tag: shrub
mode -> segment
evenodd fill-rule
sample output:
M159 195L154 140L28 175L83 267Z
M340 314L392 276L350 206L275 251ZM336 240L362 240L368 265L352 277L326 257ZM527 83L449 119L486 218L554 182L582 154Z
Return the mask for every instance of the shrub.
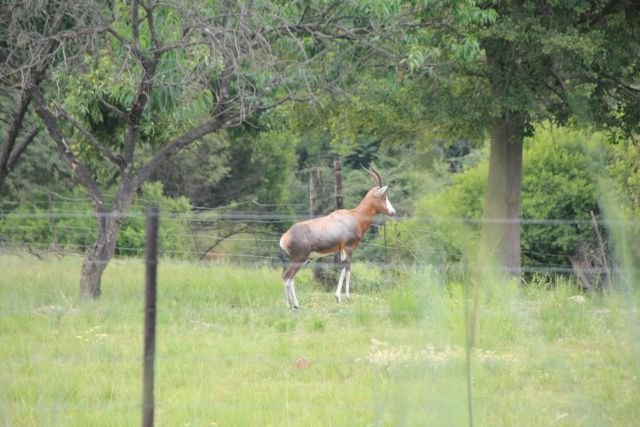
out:
M525 222L522 228L523 265L541 265L570 266L569 260L581 243L593 238L593 228L589 220L591 211L598 214L597 186L599 167L605 163L607 151L598 149L607 146L602 134L592 134L566 129L550 129L539 127L534 137L525 141L522 196L522 216ZM415 261L439 264L459 261L462 253L478 240L480 230L488 168L487 158L477 165L463 172L452 176L451 183L438 193L427 195L417 202L414 218L405 221L400 224L391 244L405 248L402 253L405 258ZM548 219L585 220L579 223L536 222L526 224L526 220L543 220Z
M143 253L145 228L145 205L154 203L160 206L161 212L159 235L161 254L186 255L192 251L192 245L188 227L185 220L191 208L185 197L174 199L163 196L161 183L148 183L143 185L139 197L130 209L129 214L123 224L117 243L116 255L139 255ZM55 223L57 243L60 248L71 250L85 250L93 244L97 236L97 228L93 211L83 190L77 189L70 194L54 197L52 207ZM49 211L46 200L44 204L36 199L30 202L22 202L18 208L0 218L0 235L5 244L28 245L36 249L43 249L51 247L53 240ZM114 194L106 194L105 199L109 200Z
M599 213L597 185L601 166L606 159L600 158L599 147L605 147L606 142L602 134L587 135L583 133L566 129L540 129L526 142L523 179L522 219L543 220L577 220L577 222L559 223L525 223L521 229L523 258L526 264L557 265L570 266L570 257L574 255L582 242L594 240L594 228L590 221L590 212Z

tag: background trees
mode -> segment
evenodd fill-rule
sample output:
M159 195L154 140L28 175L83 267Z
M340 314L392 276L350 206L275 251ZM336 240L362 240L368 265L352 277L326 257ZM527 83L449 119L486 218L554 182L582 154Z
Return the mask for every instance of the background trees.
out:
M637 82L640 64L636 54L639 38L639 9L635 2L603 2L597 1L575 4L528 1L500 1L496 2L468 2L469 14L441 16L441 25L417 30L413 69L427 68L425 83L425 103L440 107L433 117L450 125L444 129L462 136L474 136L474 130L490 137L491 144L486 197L484 205L483 253L493 253L499 267L516 275L520 273L520 226L518 220L521 212L522 144L525 137L532 135L535 124L547 119L562 124L580 122L630 135L637 131L638 91ZM442 10L425 7L421 18L431 20L433 12L442 14ZM465 19L481 12L485 12L484 19ZM451 42L452 35L465 34L461 41Z
M25 79L10 78L5 81L16 86L24 99L33 102L36 113L90 197L98 226L98 239L86 256L81 275L81 294L92 297L99 297L101 275L114 250L124 217L138 189L158 168L163 161L206 135L249 123L263 113L287 101L311 98L316 91L327 86L333 80L336 46L381 27L371 24L366 14L352 15L352 5L325 2L285 5L269 2L222 2L214 4L198 3L185 5L133 0L130 4L119 2L96 9L98 25L90 25L91 43L75 61L62 61L44 76L45 66L40 66ZM58 4L57 15L51 26L55 31L65 19L84 21L85 15ZM65 47L47 32L48 27L41 31L46 53ZM103 187L117 181L118 190L110 206L105 203ZM7 59L15 56L12 50L21 48L5 42ZM18 19L14 32L21 33L26 25ZM20 120L26 107L20 107L15 120Z
M632 1L596 1L570 5L553 2L436 2L322 1L282 3L269 1L166 3L149 0L101 4L51 1L4 3L0 13L8 24L0 30L0 122L3 138L0 150L0 189L7 209L27 209L32 188L78 195L76 185L82 186L93 208L98 240L87 251L80 282L83 295L95 297L100 294L100 277L115 249L130 206L146 180L160 181L166 197L187 196L192 207L212 208L244 201L260 211L290 213L307 201L308 168L343 160L346 186L345 206L356 203L370 184L357 170L374 160L390 183L395 207L405 215L429 216L433 212L486 220L481 231L484 253L494 253L500 267L517 275L523 265L560 259L566 263L582 239L590 239L588 229L556 233L549 229L521 228L518 219L566 216L582 218L596 208L596 183L585 169L591 160L581 145L603 147L611 140L620 142L601 160L617 177L618 190L634 201L636 143L639 113L638 8ZM561 131L530 137L550 124L603 130L604 136L571 138L559 145L550 143ZM447 241L446 227L437 229L434 243L456 253L456 233ZM557 244L536 247L532 233ZM63 162L50 160L53 140ZM533 147L522 150L526 139Z

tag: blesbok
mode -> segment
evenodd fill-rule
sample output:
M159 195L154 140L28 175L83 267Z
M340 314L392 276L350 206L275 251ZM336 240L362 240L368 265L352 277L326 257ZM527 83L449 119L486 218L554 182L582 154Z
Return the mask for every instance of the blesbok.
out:
M295 224L283 234L280 240L280 247L289 257L289 262L282 275L284 283L286 302L290 308L299 309L294 287L294 278L298 270L307 262L310 257L320 257L339 252L343 263L335 296L338 303L341 303L341 289L346 276L346 283L345 296L351 301L349 286L351 274L351 255L353 251L360 243L362 237L371 224L376 213L383 213L389 216L395 216L395 210L387 197L388 186L383 186L382 177L372 166L367 171L375 180L376 186L369 191L359 205L355 208L350 210L344 209L337 210L326 216L312 219Z

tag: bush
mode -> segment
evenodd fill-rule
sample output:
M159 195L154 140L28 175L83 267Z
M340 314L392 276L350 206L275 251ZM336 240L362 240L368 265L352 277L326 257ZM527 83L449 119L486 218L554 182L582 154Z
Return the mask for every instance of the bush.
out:
M143 185L139 196L130 209L127 217L123 224L117 243L116 255L141 255L144 250L145 224L145 206L152 203L160 205L161 213L159 232L161 254L188 255L193 249L192 241L186 220L191 208L186 198L182 197L174 199L163 196L161 183L148 183ZM85 250L93 244L97 236L97 227L93 211L83 190L77 189L65 196L55 195L52 199L52 207L55 224L57 243L60 248L71 250ZM21 203L18 208L0 218L0 243L20 246L25 244L35 249L46 249L52 247L53 241L49 207L46 197ZM114 194L106 194L105 199L110 200Z
M640 259L640 144L633 141L626 141L612 146L613 160L609 166L608 171L612 179L615 193L620 196L618 205L610 208L620 210L620 217L632 222L629 224L625 224L624 231L630 244L630 249L633 253L633 259L637 264Z
M597 157L605 155L598 149L606 146L606 141L602 134L587 135L583 133L566 129L539 129L534 137L526 142L523 181L522 216L526 220L577 220L577 223L524 224L521 231L523 258L525 265L555 265L570 266L570 258L574 255L581 243L595 240L594 229L590 219L591 211L599 217L598 196L598 177L603 171L599 170L606 159Z
M569 259L583 241L593 239L594 229L589 221L591 210L598 215L597 183L601 165L606 163L606 142L602 134L590 134L567 129L550 129L539 127L534 137L525 141L522 196L522 216L524 220L585 220L579 224L554 222L546 223L525 223L521 229L523 265L541 265L570 266ZM438 193L427 195L417 202L414 217L399 224L391 245L403 248L402 255L408 260L438 264L458 262L463 252L472 249L471 245L479 239L488 167L486 156L479 164L461 173L453 175L450 184Z

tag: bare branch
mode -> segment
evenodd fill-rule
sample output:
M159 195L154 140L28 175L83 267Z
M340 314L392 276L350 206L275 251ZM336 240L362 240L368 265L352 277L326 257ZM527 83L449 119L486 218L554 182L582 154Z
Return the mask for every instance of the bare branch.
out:
M14 168L23 152L25 151L27 147L33 140L39 132L39 129L37 125L33 125L29 131L20 138L17 142L12 152L8 161L7 168L10 170Z
M245 224L240 226L229 231L221 236L217 237L213 244L212 244L206 249L205 249L200 257L200 260L204 260L209 252L212 250L225 240L230 237L237 234L242 233L249 229L249 225Z
M100 98L100 102L108 109L117 116L120 120L125 121L127 120L127 113L124 112L115 106L108 102L102 98Z
M129 42L125 37L120 34L115 30L110 27L106 30L113 36L138 59L139 61L143 59L144 56L141 51Z
M120 176L121 172L119 169L117 170L115 170L112 176L106 181L105 180L104 187L107 189L111 188L116 181L119 176Z
M197 40L199 41L186 42L184 41L170 44L155 48L152 52L153 54L160 55L166 52L173 50L183 49L189 47L201 45L209 45L209 42L205 40Z
M133 46L136 52L140 52L139 33L139 24L140 24L138 16L138 0L131 0L131 15L133 42Z
M566 92L568 90L567 86L564 81L564 80L552 66L551 68L551 72L559 85L562 89L562 90Z
M636 100L640 100L640 88L635 87L628 84L613 76L606 73L602 73L603 78L608 80L614 84L615 86L619 88L628 95L636 99Z
M315 97L309 97L303 98L297 97L293 94L289 93L291 94L286 95L271 103L258 105L251 109L250 112L251 113L270 110L289 101L294 102L304 103L309 102L315 99Z
M155 154L140 170L133 179L134 188L138 188L146 179L153 174L163 161L172 156L180 150L206 135L222 129L225 123L219 115L212 119L171 141Z
M23 89L20 95L20 101L17 109L14 113L5 139L0 150L0 186L4 183L9 169L10 169L12 151L21 128L31 99L29 92ZM55 37L44 37L44 45L40 47L44 53L44 57L38 57L34 63L30 62L26 70L26 78L35 84L39 84L47 67L49 66L51 59L51 54L55 45ZM60 7L46 32L46 36L51 36L59 31L66 12L66 4ZM27 133L27 137L20 142L27 145L22 145L14 158L14 163L27 146L33 139L33 137L29 138Z
M161 43L157 33L156 33L153 16L153 12L155 8L155 2L152 0L150 0L150 5L148 6L144 5L144 2L141 3L146 13L146 18L150 33L152 42L155 50L161 49ZM154 55L158 55L155 52Z
M124 160L119 156L114 155L110 150L100 143L94 135L85 128L77 121L72 117L63 109L57 105L57 112L60 114L80 132L92 146L93 146L105 157L121 169L125 168Z
M35 105L36 113L42 120L50 136L56 143L62 158L69 165L88 192L95 212L98 225L102 230L106 229L106 219L104 213L103 195L97 183L86 166L78 160L77 156L73 152L66 138L59 128L56 117L48 108L44 96L39 87L34 85L30 89L30 93Z
M139 42L138 3L134 0L132 3L132 16L134 36L134 46L136 50L143 69L143 75L139 84L137 94L128 114L128 123L122 152L125 163L124 175L127 177L131 174L131 166L136 145L139 135L139 128L143 112L148 101L153 87L153 80L160 56L160 52L154 52L150 59L141 53L139 47ZM147 9L147 21L156 50L162 47L155 31L153 16L153 6Z

